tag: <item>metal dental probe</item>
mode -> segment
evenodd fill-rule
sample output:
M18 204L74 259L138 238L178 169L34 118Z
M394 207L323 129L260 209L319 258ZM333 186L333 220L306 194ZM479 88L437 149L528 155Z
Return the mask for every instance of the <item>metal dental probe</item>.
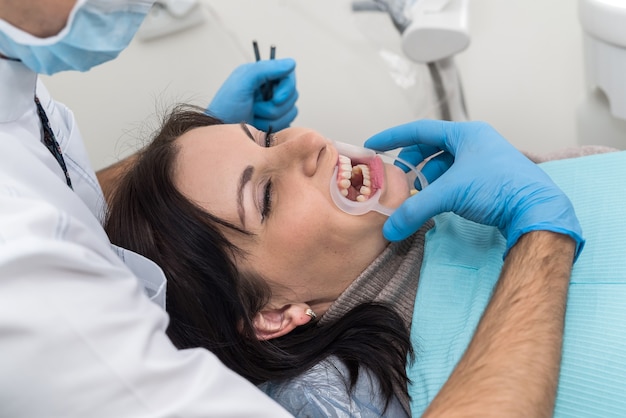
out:
M261 91L263 99L267 101L271 100L273 96L273 90L276 83L275 81L268 81L261 86ZM256 62L260 61L260 54L258 44L256 40L253 40L253 46L255 58ZM270 50L270 60L275 59L276 49L276 45L271 45Z

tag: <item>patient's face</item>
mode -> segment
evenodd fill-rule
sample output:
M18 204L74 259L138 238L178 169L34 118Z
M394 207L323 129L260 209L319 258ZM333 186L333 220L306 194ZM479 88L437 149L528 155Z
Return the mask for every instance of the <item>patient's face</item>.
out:
M387 244L381 232L386 217L376 212L355 216L344 213L335 206L330 196L329 186L338 160L337 152L330 142L318 133L304 128L289 128L277 133L266 148L266 134L246 125L217 125L193 129L178 139L179 152L176 163L175 184L182 193L209 212L253 233L253 238L226 231L228 237L248 254L244 259L235 260L240 268L260 274L269 280L274 296L272 304L278 307L291 303L305 302L321 314L369 264L377 257ZM386 166L385 171L389 186L380 201L388 207L397 207L407 196L408 190L393 187L393 167Z

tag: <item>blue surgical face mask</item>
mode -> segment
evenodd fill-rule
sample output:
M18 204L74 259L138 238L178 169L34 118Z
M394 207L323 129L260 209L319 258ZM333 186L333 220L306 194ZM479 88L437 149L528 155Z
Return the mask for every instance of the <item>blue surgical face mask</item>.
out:
M78 0L71 12L66 27L57 35L47 38L38 38L15 27L0 18L0 53L10 58L20 60L33 71L43 74L51 74L67 70L86 71L95 66L115 58L129 44L155 0Z

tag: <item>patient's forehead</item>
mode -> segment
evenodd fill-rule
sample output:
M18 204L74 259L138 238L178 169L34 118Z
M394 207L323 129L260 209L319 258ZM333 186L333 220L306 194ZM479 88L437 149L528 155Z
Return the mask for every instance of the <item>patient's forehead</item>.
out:
M248 138L242 129L240 125L234 124L220 124L194 128L182 134L176 141L179 146L183 145L187 148L199 147L196 149L214 148L218 148L230 145L236 145L240 140Z
M249 162L250 152L249 147L260 148L248 138L239 125L214 125L192 129L181 136L175 141L178 150L174 168L173 180L177 189L191 200L220 217L229 218L236 212L237 188L241 176Z
M176 139L177 154L176 171L176 176L191 176L205 172L210 168L217 175L226 162L234 160L240 153L239 148L241 141L237 138L236 125L214 125L212 126L200 127L189 130Z
M176 139L175 144L177 151L177 164L182 168L201 158L211 160L218 155L228 155L228 151L235 143L232 133L226 128L226 124L213 126L200 127L189 130Z

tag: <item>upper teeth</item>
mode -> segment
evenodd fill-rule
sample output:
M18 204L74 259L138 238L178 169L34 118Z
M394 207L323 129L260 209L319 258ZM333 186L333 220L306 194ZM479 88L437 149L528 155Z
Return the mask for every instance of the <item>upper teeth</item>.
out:
M339 167L337 183L340 191L343 196L348 196L349 190L352 185L351 179L358 175L362 176L362 184L358 190L355 189L357 193L356 197L356 201L362 202L368 199L372 195L370 170L368 166L364 164L359 164L353 167L351 159L348 157L341 155L339 157Z

